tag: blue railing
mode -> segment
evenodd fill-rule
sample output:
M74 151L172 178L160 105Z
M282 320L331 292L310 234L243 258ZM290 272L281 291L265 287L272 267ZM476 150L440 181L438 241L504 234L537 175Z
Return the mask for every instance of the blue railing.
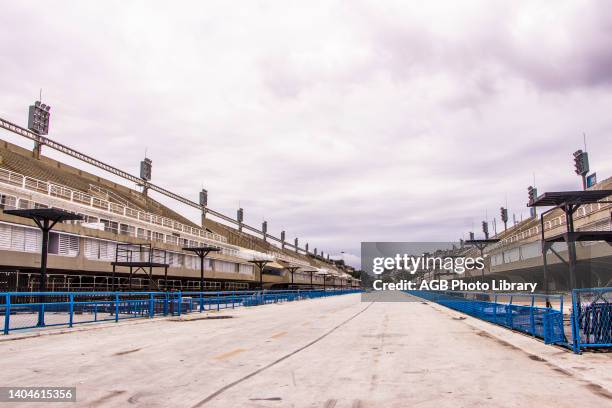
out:
M8 335L11 331L37 328L59 326L71 327L76 324L123 320L133 318L152 318L158 316L180 315L186 313L201 312L248 306L285 302L362 292L359 290L297 290L293 291L287 290L270 291L181 292L8 292L0 293L0 318L3 323L3 333Z
M507 294L439 291L408 291L407 293L429 300L480 319L529 334L543 339L548 344L568 344L564 331L563 318L563 295ZM559 307L546 307L547 301Z
M578 354L581 350L589 348L612 348L612 287L606 288L577 289L572 292L572 316L571 320L572 326L572 350Z

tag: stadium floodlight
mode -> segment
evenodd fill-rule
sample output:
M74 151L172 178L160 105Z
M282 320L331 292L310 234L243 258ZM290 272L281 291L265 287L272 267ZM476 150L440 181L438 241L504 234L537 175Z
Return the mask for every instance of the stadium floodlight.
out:
M574 160L575 172L578 175L582 178L583 185L583 189L586 190L587 186L586 180L586 176L589 172L589 168L588 153L579 149L573 153Z
M145 158L140 164L140 178L146 181L150 181L152 177L152 160L147 158Z
M485 236L485 239L488 239L489 236L488 223L487 221L482 221L482 229Z
M285 245L286 236L286 232L284 230L282 231L281 232L281 249L284 249Z
M507 208L501 207L500 206L501 220L503 221L504 225L504 229L506 232L507 228L508 216L508 212Z
M536 200L537 196L537 188L533 187L534 186L529 186L527 190L528 190L529 205L530 204L532 203Z
M202 189L199 194L199 204L203 207L207 207L208 203L208 194L206 189Z
M537 211L535 206L531 206L531 204L533 204L537 198L537 188L533 187L534 186L529 186L527 190L528 190L528 198L529 200L527 206L530 207L530 214L533 219L537 216Z
M298 251L298 239L297 236L294 240L294 245L296 254Z
M263 240L266 241L267 239L267 221L263 221L262 224L262 232Z
M50 116L50 106L44 104L37 100L34 104L29 107L28 124L28 129L35 133L39 135L48 135Z
M244 212L242 208L239 208L237 211L237 216L238 228L241 233L242 230L242 225L244 217Z
M205 228L205 220L207 212L208 196L207 190L203 188L202 189L199 194L199 203L201 207L201 218L202 216L201 223L202 227Z

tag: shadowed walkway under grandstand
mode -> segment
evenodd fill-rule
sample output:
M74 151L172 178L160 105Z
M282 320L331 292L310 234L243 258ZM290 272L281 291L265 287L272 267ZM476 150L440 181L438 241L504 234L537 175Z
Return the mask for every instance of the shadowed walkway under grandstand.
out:
M610 372L595 383L577 375L576 371L601 370L612 362L611 354L574 355L519 334L445 310L440 306L419 301L382 303L362 302L358 294L224 311L209 316L233 316L225 319L203 319L201 315L155 320L140 324L128 324L72 333L0 342L3 368L0 372L0 386L77 386L77 406L218 407L237 406L270 407L304 406L323 407L413 406L428 407L483 406L489 407L550 406L558 407L605 406L612 401ZM565 370L535 354L540 350L572 367L575 371ZM522 343L530 344L530 352L521 347ZM504 330L503 339L494 334Z

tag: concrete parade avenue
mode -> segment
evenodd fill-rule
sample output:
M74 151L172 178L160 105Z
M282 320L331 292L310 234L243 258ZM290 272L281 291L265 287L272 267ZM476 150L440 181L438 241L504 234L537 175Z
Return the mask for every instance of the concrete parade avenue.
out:
M1 339L2 366L0 382L3 386L76 386L76 404L48 403L40 406L123 407L433 407L603 407L612 404L612 355L608 353L577 355L560 348L548 346L537 340L397 292L394 302L376 302L376 296L368 296L364 302L358 294L223 311L206 315L192 314L184 316L86 326L56 334L52 332L12 334ZM12 402L9 407L32 406Z

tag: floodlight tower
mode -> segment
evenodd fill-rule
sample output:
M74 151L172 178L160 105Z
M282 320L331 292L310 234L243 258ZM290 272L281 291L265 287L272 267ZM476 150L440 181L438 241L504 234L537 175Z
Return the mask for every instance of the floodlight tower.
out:
M501 220L503 221L504 225L504 231L508 230L507 229L508 216L508 212L507 208L501 207L500 206Z
M297 236L294 240L295 252L298 253L298 239Z
M284 250L285 248L286 233L283 229L283 231L281 231L281 249Z
M239 208L237 211L237 216L238 228L239 232L242 232L242 227L244 212L242 208Z
M267 221L263 221L262 224L262 234L264 242L267 241Z
M575 152L573 154L574 159L575 173L582 177L583 190L587 189L586 175L588 174L589 168L588 153L579 149Z
M140 164L140 177L143 181L143 189L142 193L146 196L148 193L148 181L150 181L152 177L152 160L146 157Z
M485 236L485 239L488 239L489 237L488 222L486 221L482 221L482 229Z
M50 107L40 101L37 101L29 107L28 122L28 129L37 135L48 135L50 116ZM35 158L39 160L41 151L41 142L36 139L33 151Z
M528 190L528 198L529 200L527 206L531 207L530 208L530 214L533 219L537 216L537 211L535 206L531 206L531 204L533 204L537 198L537 188L532 186L529 186L527 190Z
M202 189L199 194L199 203L201 207L201 222L202 228L204 228L208 202L208 194L206 189Z

